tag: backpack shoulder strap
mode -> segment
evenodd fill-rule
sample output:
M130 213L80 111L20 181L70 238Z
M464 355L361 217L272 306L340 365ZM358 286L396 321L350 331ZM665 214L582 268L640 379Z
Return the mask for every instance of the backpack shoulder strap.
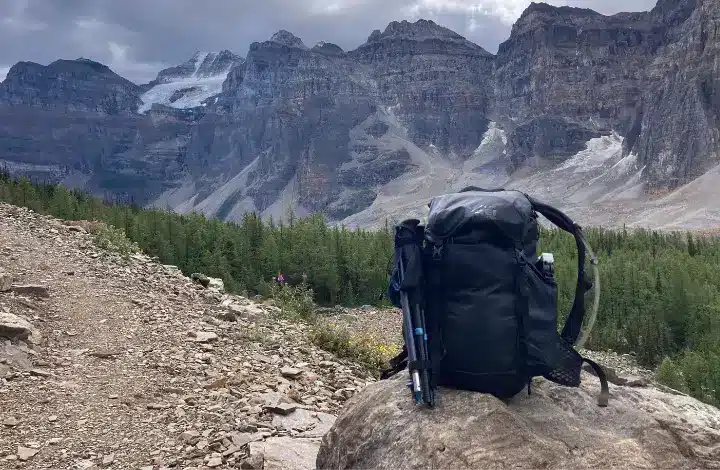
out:
M554 207L539 201L526 194L527 197L535 211L545 216L548 220L561 229L573 235L575 239L578 254L577 281L574 301L571 310L568 315L561 334L562 338L571 344L575 344L580 333L585 312L585 300L584 295L587 287L585 275L585 262L586 250L582 234L581 227L572 221L566 214Z

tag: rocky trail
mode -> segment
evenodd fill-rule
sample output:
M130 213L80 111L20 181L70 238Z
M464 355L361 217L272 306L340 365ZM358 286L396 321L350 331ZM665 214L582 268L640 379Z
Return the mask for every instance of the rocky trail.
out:
M311 345L301 325L279 317L278 307L223 293L218 287L204 287L183 276L179 271L138 254L126 258L97 248L92 235L77 227L16 207L0 204L0 460L0 468L65 469L167 469L243 468L247 469L314 468L320 437L329 429L344 401L373 380L360 366L342 360Z

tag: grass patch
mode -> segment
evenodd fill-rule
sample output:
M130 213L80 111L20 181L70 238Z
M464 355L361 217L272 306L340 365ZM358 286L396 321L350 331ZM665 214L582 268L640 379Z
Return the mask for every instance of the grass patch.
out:
M309 326L309 338L314 345L339 357L353 361L372 371L377 371L386 367L389 360L400 352L400 347L395 344L387 344L373 335L355 332L344 326L332 323L325 317L316 313L316 305L313 300L313 291L304 282L297 286L283 285L273 285L270 289L270 295L285 317L302 320Z
M311 340L315 345L340 357L354 361L373 371L378 371L386 367L389 360L401 351L396 345L388 345L369 334L355 333L344 327L324 322L318 322L311 330Z

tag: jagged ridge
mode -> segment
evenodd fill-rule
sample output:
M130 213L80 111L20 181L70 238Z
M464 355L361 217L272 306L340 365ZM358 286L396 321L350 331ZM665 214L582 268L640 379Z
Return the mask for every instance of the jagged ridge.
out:
M545 167L560 164L584 149L589 140L619 135L624 174L614 170L601 180L615 188L637 183L634 199L642 200L648 190L677 188L713 167L718 150L717 109L712 97L717 90L717 5L710 1L662 0L652 11L605 16L590 10L533 3L527 8L495 56L450 30L428 20L392 22L383 31L375 30L364 44L349 52L327 42L309 48L291 32L280 30L267 41L252 43L245 62L226 52L230 66L226 76L216 75L210 92L197 84L174 82L162 99L152 98L144 88L142 112L156 103L148 118L133 118L126 135L111 146L117 167L98 180L92 173L98 162L74 163L90 190L113 187L112 179L143 178L157 181L138 194L144 200L181 211L196 210L233 220L249 209L278 217L291 208L301 213L320 212L336 220L368 210L378 213L378 194L403 194L418 185L434 192L446 190L462 179L472 178L512 184ZM196 73L208 59L197 56L187 63L160 73L157 81ZM558 200L590 201L569 186L556 196ZM3 84L6 101L24 102ZM498 131L503 137L488 147L484 142ZM181 115L157 103L189 110ZM19 162L17 149L7 159ZM699 136L691 143L683 135Z

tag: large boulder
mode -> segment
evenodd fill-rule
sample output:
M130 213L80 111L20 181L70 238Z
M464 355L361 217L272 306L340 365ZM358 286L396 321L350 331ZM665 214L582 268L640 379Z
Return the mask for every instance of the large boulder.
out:
M374 383L352 398L322 441L316 463L318 469L483 468L650 468L720 468L720 410L683 395L667 393L652 387L640 388L611 385L611 397L608 408L597 407L599 383L596 377L584 372L580 388L563 387L542 379L534 380L531 396L523 391L506 404L490 395L440 388L437 406L433 410L415 406L406 387L407 375L403 372L392 379Z

